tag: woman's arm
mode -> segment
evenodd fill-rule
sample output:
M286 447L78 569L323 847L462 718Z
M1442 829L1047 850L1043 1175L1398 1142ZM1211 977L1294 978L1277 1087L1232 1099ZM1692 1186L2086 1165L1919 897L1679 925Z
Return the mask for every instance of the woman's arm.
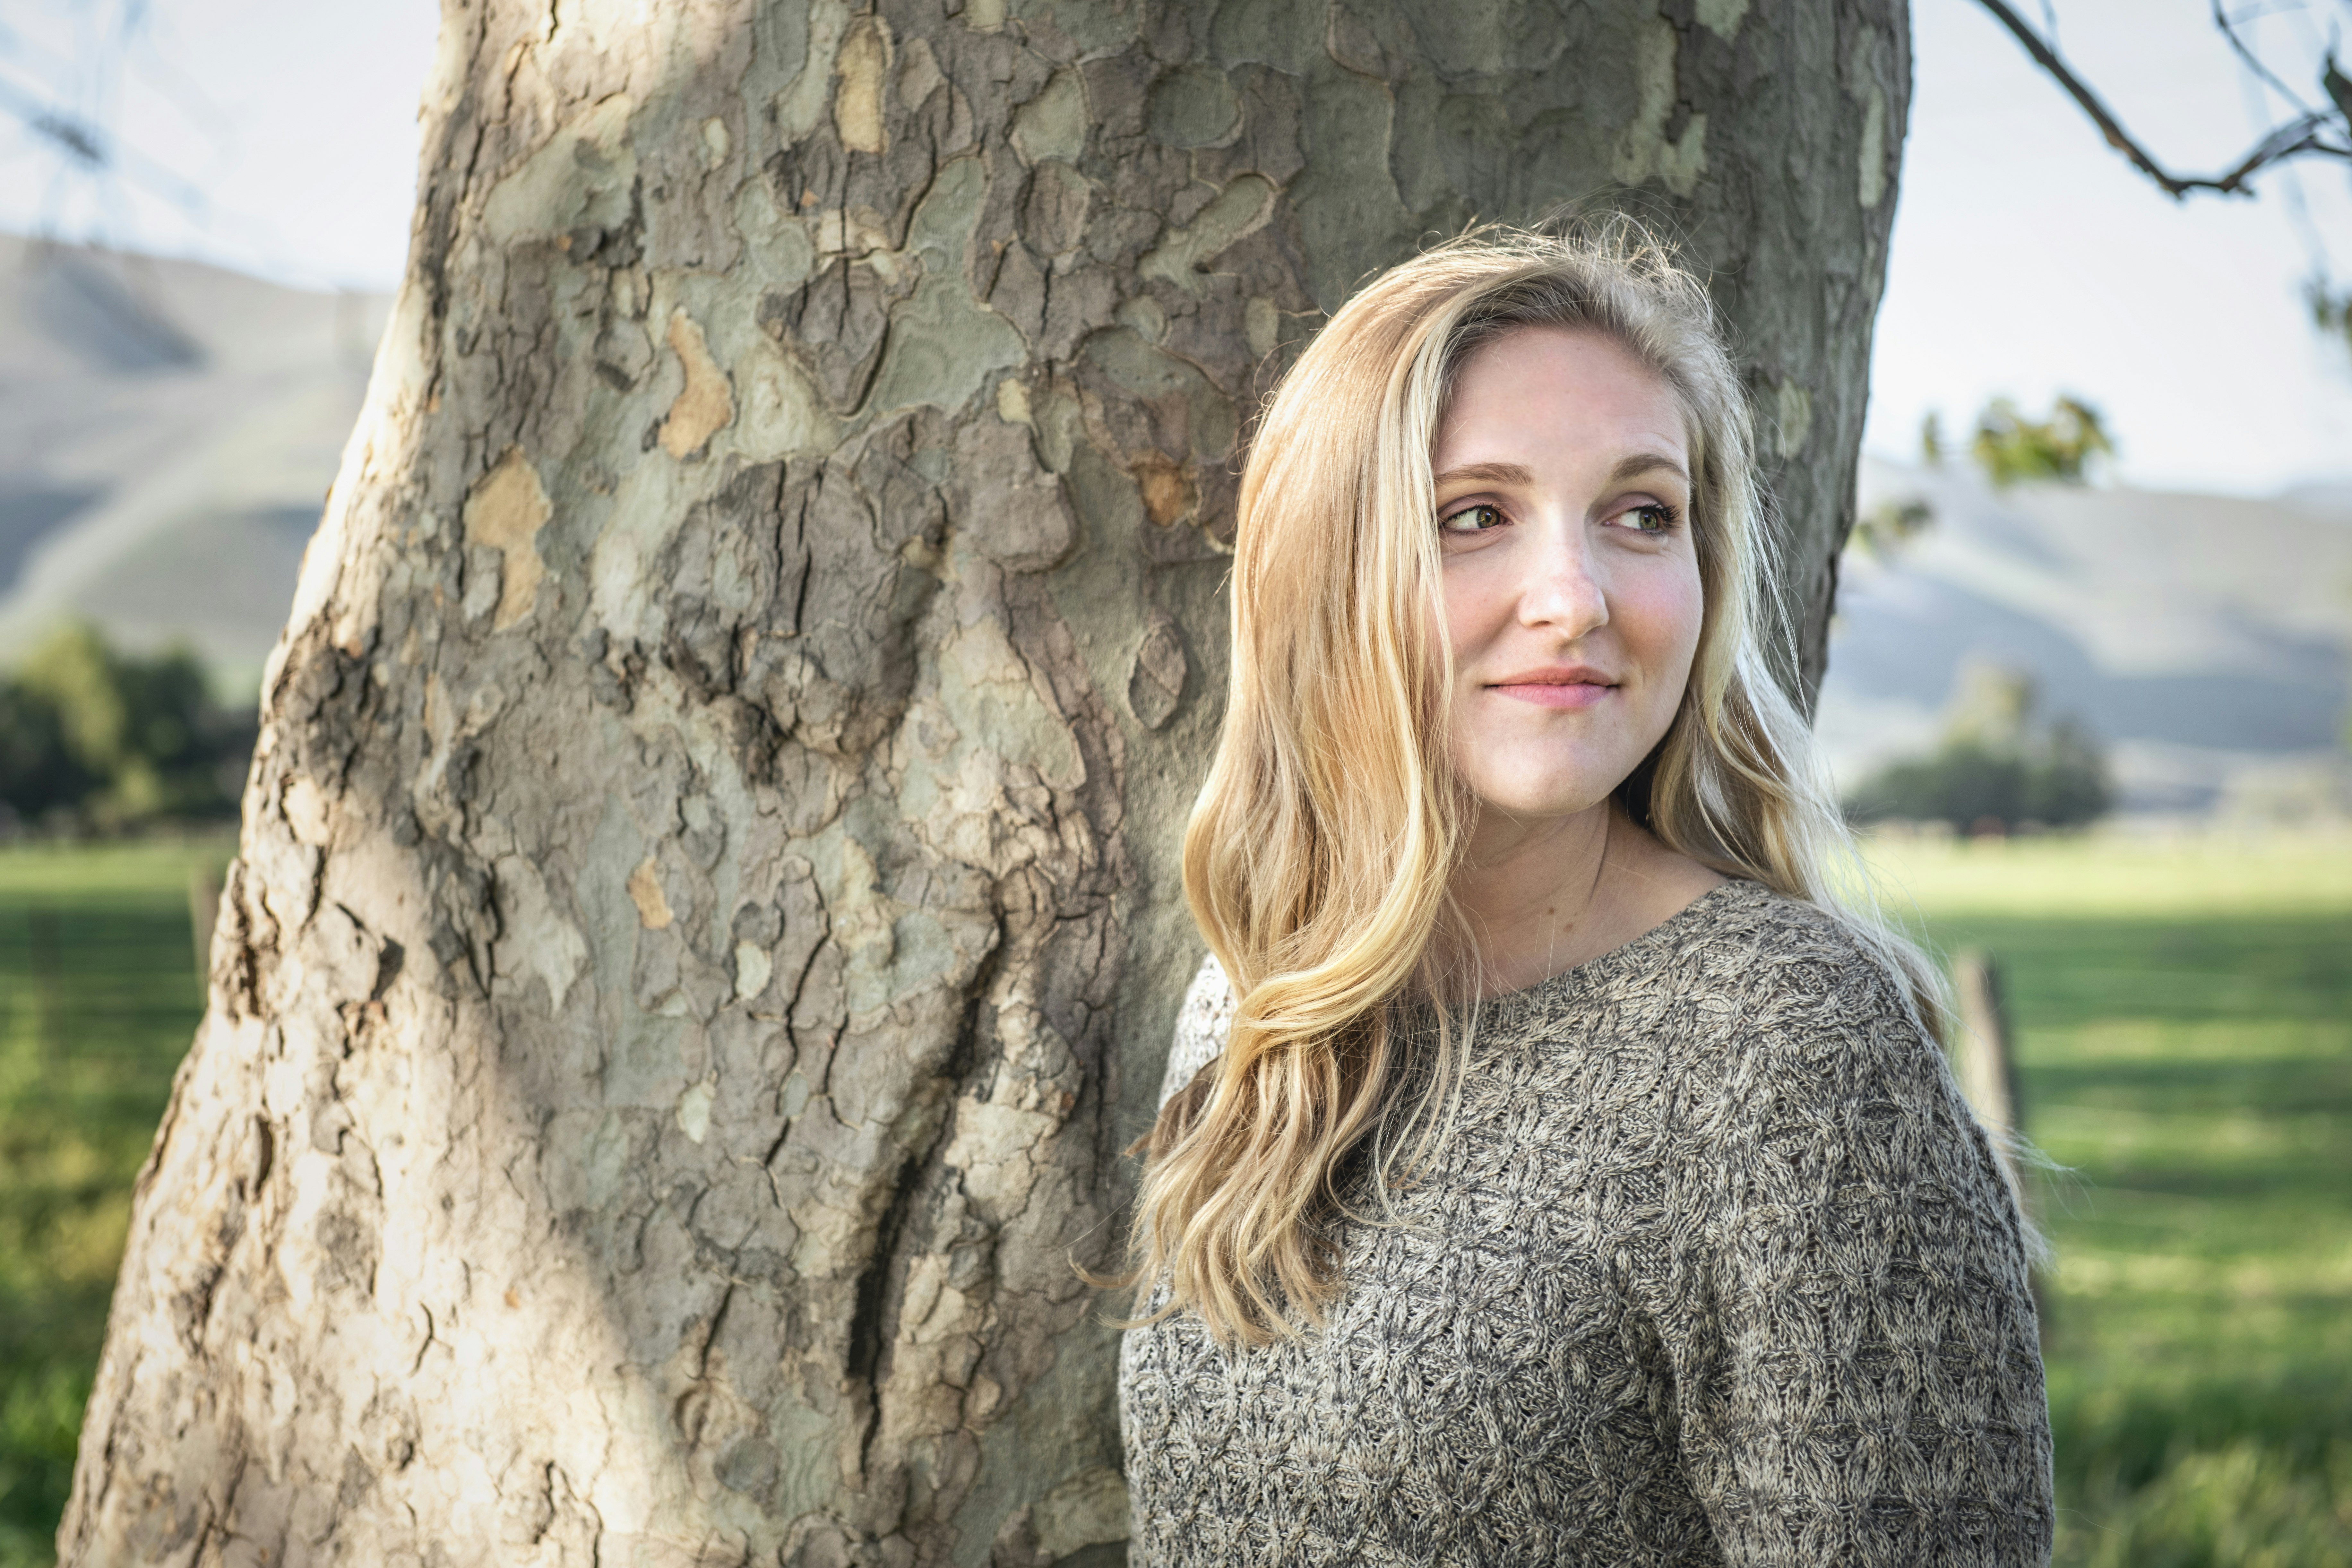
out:
M1801 942L1793 952L1761 956L1742 998L1709 1156L1711 1200L1699 1208L1676 1372L1680 1437L1686 1470L1731 1564L2040 1565L2048 1560L2053 1523L2048 1425L2023 1227L1988 1142L1893 982L1857 947L1843 958Z

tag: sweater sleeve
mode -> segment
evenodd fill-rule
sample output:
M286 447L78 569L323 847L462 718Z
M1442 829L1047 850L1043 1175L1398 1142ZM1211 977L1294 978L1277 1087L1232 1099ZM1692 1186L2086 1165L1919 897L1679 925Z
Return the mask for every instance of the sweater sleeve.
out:
M2046 1563L2053 1522L2048 1423L2023 1227L1989 1143L1892 977L1843 931L1817 921L1749 953L1717 1059L1725 1079L1699 1121L1687 1170L1706 1170L1685 1210L1678 1332L1670 1336L1684 1467L1729 1565L1959 1565L2006 1568Z

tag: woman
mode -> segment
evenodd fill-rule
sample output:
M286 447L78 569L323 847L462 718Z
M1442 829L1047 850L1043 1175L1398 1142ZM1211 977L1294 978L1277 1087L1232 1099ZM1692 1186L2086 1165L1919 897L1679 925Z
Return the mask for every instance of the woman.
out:
M2034 1563L2052 1530L2048 1437L2024 1228L1990 1147L1951 1085L1930 1026L1943 1016L1925 959L1830 890L1826 863L1852 848L1773 672L1790 648L1764 612L1766 561L1746 403L1701 287L1655 247L1622 226L1580 241L1489 231L1442 247L1379 277L1330 321L1271 401L1244 474L1234 568L1232 689L1218 755L1187 833L1186 892L1213 953L1189 1002L1143 1180L1134 1241L1145 1307L1122 1346L1121 1400L1138 1563Z

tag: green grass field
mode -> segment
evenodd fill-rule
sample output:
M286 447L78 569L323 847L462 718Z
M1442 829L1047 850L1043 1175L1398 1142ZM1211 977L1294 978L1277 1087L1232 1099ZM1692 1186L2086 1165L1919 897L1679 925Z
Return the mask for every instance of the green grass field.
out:
M232 845L218 839L186 843L152 842L84 849L0 848L0 1568L49 1563L127 1222L131 1187L203 1006L189 918L189 879L225 864Z
M1980 944L2000 958L2014 1021L2027 1133L2060 1168L2033 1183L2057 1258L2045 1282L2047 1356L2062 1506L2059 1563L2141 1568L2226 1564L2279 1568L2352 1563L2352 837L2140 843L2107 838L1958 845L1881 840L1871 850L1889 901L1945 950Z
M2029 1133L2060 1167L2036 1184L2058 1258L2047 1282L2049 1368L2062 1498L2060 1563L2109 1568L2312 1568L2352 1563L2352 837L2140 843L2105 837L1967 846L1881 839L1871 852L1889 900L1943 949L1980 943L2001 958L2016 1021ZM0 1568L47 1563L127 1216L128 1191L200 1010L187 915L189 876L226 860L226 843L0 851Z

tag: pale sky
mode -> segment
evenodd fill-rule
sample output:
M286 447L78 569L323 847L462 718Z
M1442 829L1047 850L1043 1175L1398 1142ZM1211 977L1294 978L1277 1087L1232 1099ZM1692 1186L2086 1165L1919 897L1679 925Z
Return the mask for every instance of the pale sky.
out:
M126 48L100 47L141 0L7 0L0 8L0 86L32 90L89 116L110 109L120 142L140 153L101 203L88 181L59 177L58 156L12 115L0 114L0 229L104 238L126 248L200 258L305 287L391 289L404 269L416 177L418 102L439 23L437 0L143 0L144 23ZM121 62L112 72L90 73L87 64L110 53ZM196 213L182 198L191 190L202 198Z
M1867 450L1913 462L1923 415L1940 408L1947 435L1965 429L1989 397L2007 393L2035 412L2066 390L2101 408L2119 440L2121 479L2141 487L2263 495L2301 480L2352 479L2352 353L2314 331L2300 289L2311 261L2294 221L2289 176L2272 174L2254 200L2197 195L2177 204L2128 164L1975 0L1914 0L1915 95L1885 302L1877 324ZM2209 174L2234 163L2256 139L2242 74L2210 24L2210 0L2055 0L2063 50L2132 132L2176 174ZM2341 286L2352 286L2352 164L2309 159L2292 178L2330 247ZM2352 3L2310 0L2302 14L2267 17L2281 58L2312 61L2287 81L2314 95L2328 22L2352 36ZM2029 20L2040 17L2038 0L2014 0Z
M2104 409L2122 447L2118 477L2136 485L2262 495L2301 481L2352 479L2352 355L2311 330L2299 289L2311 264L2285 175L2269 176L2255 201L2200 196L2177 205L2127 166L1973 0L1915 0L1916 93L1885 304L1878 323L1868 449L1906 461L1928 409L1958 433L1990 396L2008 393L2036 411L2067 390ZM433 0L154 0L112 77L76 72L134 0L10 0L0 24L0 88L13 103L37 93L89 113L109 107L121 141L142 155L102 201L12 117L0 116L0 228L100 236L126 247L198 257L308 287L391 288L404 266L415 180L415 107L439 11ZM2234 162L2252 139L2248 83L2210 28L2209 0L2053 0L2062 46L2132 129L2173 164L2200 173ZM2293 179L2343 279L2352 281L2352 170L2312 161ZM2310 60L2352 21L2347 0L2288 0L2263 26L2283 61ZM2306 64L2286 76L2306 92L2316 75Z

